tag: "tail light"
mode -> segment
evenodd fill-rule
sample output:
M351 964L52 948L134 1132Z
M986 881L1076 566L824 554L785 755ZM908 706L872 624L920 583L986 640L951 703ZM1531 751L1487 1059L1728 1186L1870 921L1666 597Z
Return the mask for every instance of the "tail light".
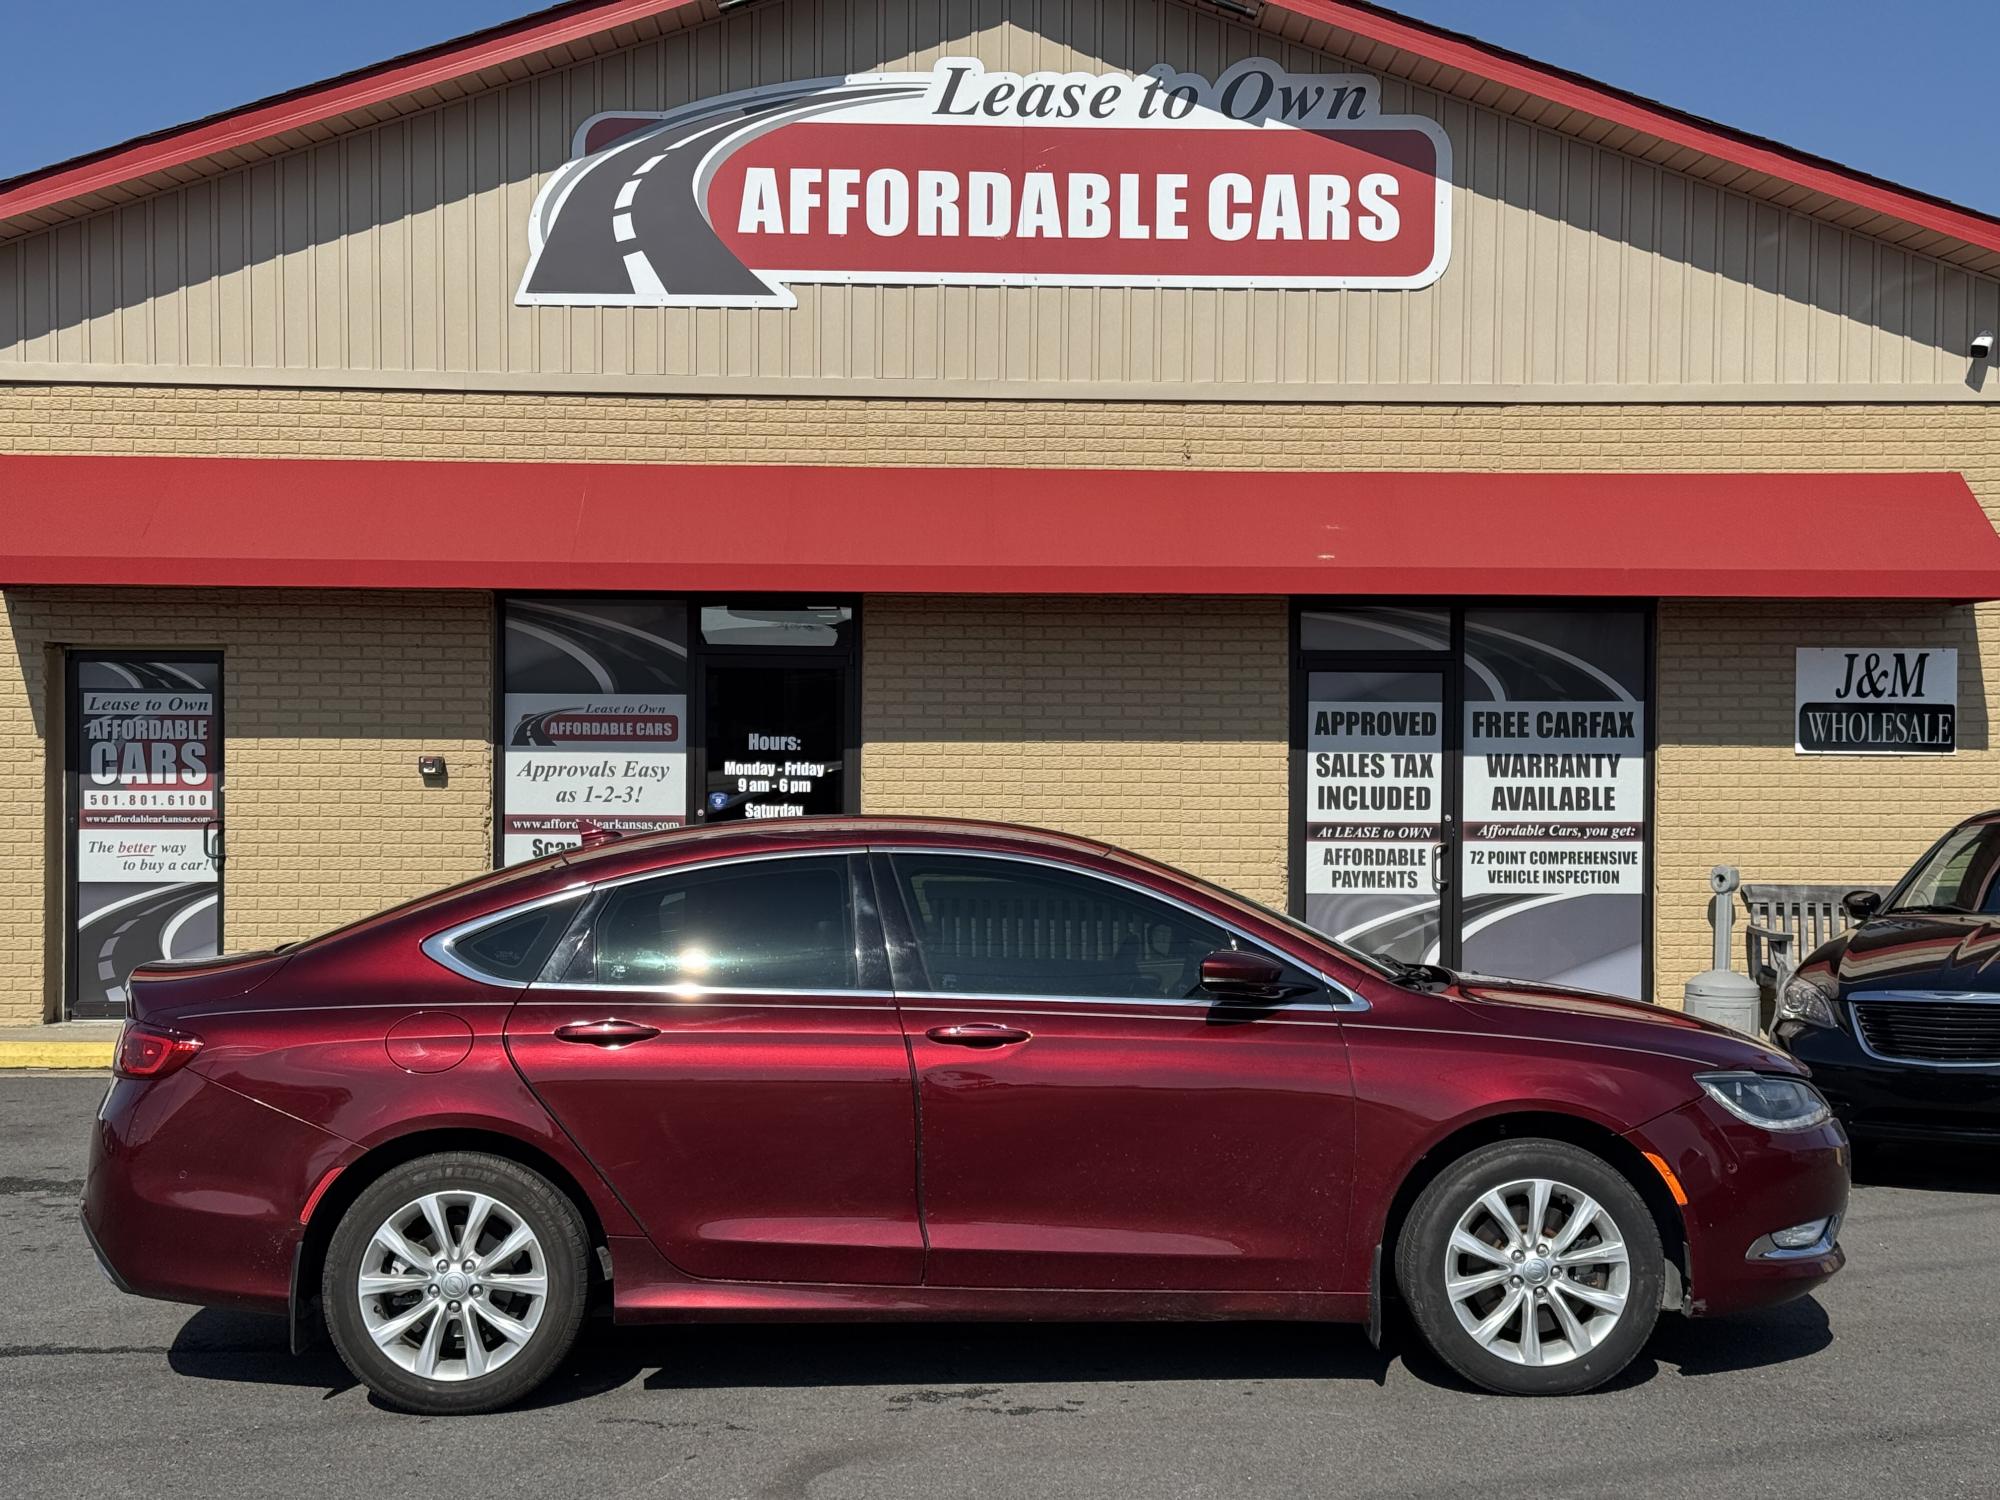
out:
M129 1079L149 1080L163 1077L176 1071L192 1059L204 1044L197 1037L136 1021L128 1021L121 1034L113 1069L117 1076Z

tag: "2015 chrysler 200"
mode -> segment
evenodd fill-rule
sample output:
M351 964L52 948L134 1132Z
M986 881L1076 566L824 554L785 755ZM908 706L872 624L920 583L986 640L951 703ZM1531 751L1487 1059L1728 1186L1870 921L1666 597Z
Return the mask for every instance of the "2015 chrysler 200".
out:
M392 1404L436 1414L488 1409L522 1396L564 1359L593 1295L625 1322L697 1318L1299 1318L1380 1323L1384 1300L1399 1294L1420 1332L1465 1378L1502 1393L1553 1394L1592 1388L1635 1357L1663 1307L1710 1315L1775 1302L1815 1288L1844 1263L1835 1235L1848 1195L1847 1141L1796 1063L1739 1035L1654 1007L1566 990L1375 964L1276 913L1149 861L1080 839L970 822L846 819L719 827L596 845L475 880L293 948L140 971L114 1082L95 1128L83 1222L113 1280L137 1294L290 1313L296 1345L324 1326L355 1375Z

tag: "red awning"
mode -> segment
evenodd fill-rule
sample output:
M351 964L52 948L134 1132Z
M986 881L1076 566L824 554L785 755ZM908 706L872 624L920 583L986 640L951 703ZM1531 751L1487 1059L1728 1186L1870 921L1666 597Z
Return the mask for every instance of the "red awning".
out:
M1959 474L1370 473L654 465L0 456L0 584L1001 593L1344 594L1972 600L2000 598L2000 538Z

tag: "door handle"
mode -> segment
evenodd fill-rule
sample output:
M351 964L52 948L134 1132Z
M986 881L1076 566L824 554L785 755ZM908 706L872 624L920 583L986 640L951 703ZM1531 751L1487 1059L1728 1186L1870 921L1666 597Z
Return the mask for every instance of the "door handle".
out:
M1433 864L1432 869L1433 887L1435 891L1442 892L1450 883L1450 876L1446 867L1446 858L1449 848L1447 842L1438 842L1433 849Z
M619 1019L605 1019L591 1022L571 1022L556 1028L554 1035L560 1041L588 1044L606 1048L615 1048L652 1038L660 1034L660 1029L641 1023Z
M1024 1029L1002 1023L977 1022L937 1026L928 1029L925 1034L928 1039L938 1043L979 1048L987 1048L1024 1042L1031 1039L1032 1033Z

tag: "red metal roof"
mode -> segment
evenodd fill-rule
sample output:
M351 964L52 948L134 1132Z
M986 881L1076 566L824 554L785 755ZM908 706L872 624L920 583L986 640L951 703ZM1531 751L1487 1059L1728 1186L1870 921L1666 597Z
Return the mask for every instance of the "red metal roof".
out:
M26 214L417 91L706 0L579 0L488 30L0 183L0 221ZM1474 39L1355 0L1268 0L1277 7L1646 134L2000 254L2000 219L1681 111Z
M2000 536L1956 473L1349 473L657 465L351 460L0 456L0 493L33 502L0 507L0 585L110 585L1111 594L1355 594L1955 600L2000 598Z

